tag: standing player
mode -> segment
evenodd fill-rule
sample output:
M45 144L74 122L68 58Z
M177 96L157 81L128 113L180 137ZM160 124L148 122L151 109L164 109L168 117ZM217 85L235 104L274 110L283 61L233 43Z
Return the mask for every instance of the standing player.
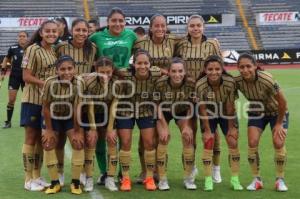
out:
M100 27L99 24L98 20L94 19L92 19L88 21L89 27L89 36L96 32Z
M197 94L199 108L202 134L202 138L204 147L202 158L204 169L205 180L204 189L206 191L213 191L212 170L212 160L213 152L214 134L219 123L226 140L229 150L229 154L228 158L231 171L231 178L230 183L233 190L243 190L243 188L240 184L238 176L240 165L240 155L238 147L238 125L235 110L235 99L238 97L234 78L225 71L222 58L216 55L211 55L204 61L204 70L196 84L196 96Z
M96 51L96 46L92 42L88 40L88 23L83 19L75 19L72 23L71 31L73 37L69 40L58 44L56 48L56 52L58 56L67 55L71 56L75 62L75 71L77 75L82 75L83 77L90 73L91 73L93 64L95 59ZM60 138L57 147L57 152L59 168L60 178L61 183L63 186L64 175L63 177L64 155L64 148L65 144L66 136L65 134L59 134ZM87 150L86 148L85 155L86 161L85 168L89 168L88 164L93 165L93 160L95 149ZM85 186L85 191L93 190L93 180L92 176L86 176L88 177L83 176L82 181Z
M58 26L53 20L46 20L32 37L25 51L22 63L23 73L23 79L26 84L25 85L22 98L21 111L21 126L25 126L25 141L22 149L25 174L25 180L24 189L32 191L40 191L47 185L40 176L40 172L42 164L43 150L41 144L41 118L42 106L41 91L47 78L55 74L55 67L56 55L53 46L58 37Z
M270 73L260 70L253 56L246 54L241 54L238 60L238 68L240 75L236 79L237 87L244 95L248 99L250 103L248 114L248 159L252 172L254 178L251 184L246 189L253 191L263 188L263 184L260 176L260 172L259 168L260 162L258 147L261 136L267 124L268 125L269 123L272 131L273 145L275 152L274 161L275 159L276 176L275 189L278 191L287 191L288 189L284 181L284 170L286 162L286 153L285 142L288 126L288 118L289 114L287 108L287 102L279 86Z
M221 56L219 44L216 39L208 39L204 34L204 19L199 15L193 15L189 17L187 24L187 35L178 45L175 52L176 56L181 57L185 61L187 68L187 72L188 76L193 78L196 82L199 76L204 70L204 62L207 57L211 55L216 55ZM221 182L220 167L220 139L219 135L216 131L214 135L215 137L213 161L213 178L214 182L219 183ZM197 128L197 121L193 119L193 127L194 133L196 136Z
M72 148L72 174L71 193L78 195L82 193L79 180L80 174L83 168L84 158L84 139L83 132L78 123L77 116L78 112L77 111L79 105L82 101L82 96L84 88L84 80L75 75L75 61L69 56L62 56L55 62L56 70L56 76L51 77L46 80L43 90L42 98L43 102L43 130L42 139L45 157L45 160L51 180L51 186L44 192L47 194L53 194L59 192L61 189L59 178L57 165L58 161L56 155L55 146L58 140L58 134L66 134L69 138Z
M157 66L161 68L162 73L167 74L170 66L172 57L173 57L176 44L180 40L173 35L167 35L167 23L166 18L162 15L158 14L151 17L150 22L149 28L149 32L147 36L141 39L137 40L134 46L135 50L139 49L143 49L149 52L151 59L151 66ZM139 146L139 154L141 165L142 170L140 175L137 180L137 183L142 183L145 175L145 165L143 164L144 160L143 159L144 155L143 152L144 150L141 139L140 137Z
M22 77L22 70L21 66L25 45L27 44L28 40L28 33L25 31L20 31L18 34L18 44L14 45L10 47L7 54L3 60L1 70L4 71L2 75L4 76L7 68L7 63L11 63L11 70L9 78L8 88L9 92L9 100L7 106L7 119L4 124L2 128L11 128L11 120L13 113L14 109L14 105L16 100L17 93L19 89L20 86L22 91L25 84Z
M168 72L169 76L164 76L157 80L155 87L155 94L158 98L159 106L159 111L162 111L161 117L157 122L157 128L159 139L157 149L157 159L156 161L158 170L159 178L158 188L161 190L168 190L169 187L166 175L167 159L167 148L170 137L169 122L174 119L180 131L182 139L183 149L184 179L184 185L186 189L195 190L196 186L194 182L194 178L190 178L193 168L195 159L193 141L193 131L191 128L191 119L193 116L193 110L194 106L193 101L194 88L195 82L191 79L187 78L185 64L183 60L177 57L173 58Z
M120 191L131 191L131 182L129 174L131 158L131 152L132 132L136 121L139 128L145 150L144 152L144 156L146 171L146 177L144 181L145 189L151 191L155 190L156 188L153 177L153 172L155 165L155 154L154 137L156 122L156 105L153 101L153 96L152 98L155 82L161 75L161 70L157 67L151 67L150 61L151 59L149 53L144 50L138 50L135 54L133 63L134 67L131 72L129 70L125 76L126 83L122 84L125 97L120 99L118 109L116 124L118 135L120 139L120 148L119 157L122 170L122 176ZM116 139L116 132L107 133L108 139L112 144Z
M72 38L71 34L69 32L68 25L66 19L63 17L59 17L61 18L56 18L55 20L58 25L59 36L56 42L56 44L57 44L63 41L66 41Z
M137 38L136 34L132 30L125 28L125 15L120 8L113 8L108 15L107 20L108 26L103 31L97 32L90 37L90 40L96 44L97 48L97 57L104 56L111 58L113 62L115 69L115 74L121 75L126 72L126 71L129 66L129 60L131 56L132 52L133 45ZM97 143L96 152L96 156L101 174L96 182L99 184L104 184L105 179L106 175L106 140L99 138Z

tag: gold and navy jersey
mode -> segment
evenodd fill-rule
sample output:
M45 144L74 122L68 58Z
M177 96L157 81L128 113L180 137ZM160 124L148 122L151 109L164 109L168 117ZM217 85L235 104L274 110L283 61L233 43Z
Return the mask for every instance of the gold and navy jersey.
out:
M188 111L191 106L186 103L188 103L193 104L195 95L195 83L192 79L188 78L185 79L180 87L176 88L171 85L169 76L164 76L157 80L157 81L155 85L155 99L158 103L162 103L165 104L160 106L165 109L171 110L167 112L171 112L172 105L174 105L174 109L176 114L179 114ZM176 105L173 104L176 103Z
M271 74L265 71L261 71L259 69L256 73L256 77L255 77L254 81L249 82L244 80L242 76L240 75L236 77L235 78L237 86L237 87L250 102L250 104L249 108L257 108L262 107L257 103L262 103L264 107L264 113L267 115L277 115L278 113L278 103L275 98L275 95L279 92L280 88L278 84L273 78ZM249 113L258 114L262 113L260 112L254 112L250 110Z
M114 98L118 98L118 96L122 94L121 92L122 88L121 87L121 83L114 83L118 80L117 79L116 77L112 77L112 78L107 84L103 82L97 74L98 73L91 73L87 79L86 77L86 92L85 92L89 97L86 101L103 102L107 105L108 111L112 101ZM102 105L99 105L95 104L95 113L103 113L104 110Z
M186 64L187 72L188 76L196 80L198 79L200 74L204 71L204 63L207 57L211 55L218 55L222 57L221 54L220 50L219 45L216 40L212 39L208 39L204 36L203 35L201 44L192 44L190 40L187 37L181 40L176 47L175 56L180 57L184 60Z
M74 77L71 81L61 81L58 76L54 76L47 79L44 86L42 96L42 100L46 102L50 103L51 108L52 112L54 115L52 117L56 116L59 117L72 115L74 109L73 106L81 102L82 102L82 95L84 91L85 87L84 86L84 82L82 78L75 76Z
M165 39L164 40L161 44L157 44L153 43L153 42L149 36L147 36L144 38L137 41L136 42L134 46L134 50L141 49L148 51L151 57L151 65L153 66L157 66L164 69L168 69L170 66L172 57L173 57L175 51L175 47L180 40L180 39L176 37L173 35L166 35Z
M25 51L22 63L22 68L25 69L29 69L32 71L32 75L39 79L44 81L51 76L55 75L56 67L55 68L56 55L54 49L47 50L41 46L40 45L40 44L35 43L27 48ZM41 89L36 84L26 83L23 91L22 102L30 103L40 105L42 104L41 93Z
M154 108L156 105L153 100L153 96L154 88L156 82L161 76L161 72L159 67L153 66L150 69L150 74L148 78L144 80L138 80L135 76L133 71L129 71L125 74L124 79L122 85L122 93L123 97L119 101L121 104L118 105L118 115L123 116L131 116L136 118L143 117L149 117L154 116ZM120 111L119 107L120 108L128 108L129 106L123 103L129 103L134 106L130 109L134 109L131 111Z
M65 41L60 43L56 46L56 50L57 56L58 58L63 55L68 55L72 57L74 59L75 63L75 70L77 75L79 75L85 73L91 73L93 64L95 59L96 53L96 48L95 44L92 43L92 50L90 54L89 53L88 58L87 60L84 56L84 49L82 48L78 48L72 45L71 40L67 41Z
M238 96L237 92L236 85L234 78L228 75L222 73L220 85L216 88L213 87L209 82L207 76L205 76L196 82L196 89L197 102L202 103L207 103L206 105L207 109L214 113L221 114L219 113L225 114L227 113L226 108L226 103L234 103Z

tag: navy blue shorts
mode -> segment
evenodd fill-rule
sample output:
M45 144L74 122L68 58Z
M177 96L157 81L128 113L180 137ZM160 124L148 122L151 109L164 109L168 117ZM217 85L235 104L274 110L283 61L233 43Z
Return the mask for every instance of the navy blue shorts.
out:
M21 116L20 125L24 127L26 127L26 126L38 129L41 129L42 117L41 115L42 111L42 107L43 106L30 103L22 103L21 106Z
M229 128L228 127L228 119L220 117L218 118L211 119L207 120L209 121L210 128L212 133L215 133L217 129L218 125L218 123L224 135L226 136ZM237 116L235 120L234 126L238 129L238 123ZM204 132L204 130L203 125L201 119L200 121L201 127L201 131Z
M64 133L68 131L69 130L74 128L74 120L73 118L69 118L71 119L63 120L51 119L52 126L53 130L60 133ZM44 124L44 120L43 118L42 129L46 129L45 122Z
M176 114L176 118L173 116L171 112L163 112L164 117L167 123L169 124L169 122L173 119L174 119L176 123L180 120L185 119L184 117L187 116L187 112L186 111L178 114Z
M95 118L96 126L98 127L102 127L106 128L108 125L108 118L109 120L108 116L105 116L104 113L95 113ZM89 113L85 112L83 114L82 112L81 123L82 121L81 127L86 131L90 130L90 126L88 118L88 114Z
M268 123L269 123L272 131L276 123L277 119L278 116L265 116L263 117L258 119L250 118L248 120L248 127L252 126L257 127L263 130L264 130ZM289 121L289 113L287 112L284 117L283 122L283 127L284 129L288 129ZM251 115L248 116L251 117Z
M22 76L10 75L9 78L8 86L8 90L18 90L21 86L21 89L22 91L25 85L25 81L24 83Z
M137 119L133 118L125 119L116 119L116 128L119 129L133 129L136 121L137 124L139 129L154 128L156 127L156 119L155 119L152 117L144 117Z

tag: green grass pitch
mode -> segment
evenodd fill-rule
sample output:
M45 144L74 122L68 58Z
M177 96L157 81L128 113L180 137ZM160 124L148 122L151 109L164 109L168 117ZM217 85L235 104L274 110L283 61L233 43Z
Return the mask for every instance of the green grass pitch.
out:
M20 92L15 108L13 119L13 128L5 130L0 129L0 199L27 199L42 198L63 199L70 198L93 199L97 198L114 199L148 199L152 198L161 199L170 198L174 199L185 198L193 199L194 198L246 198L253 199L266 198L270 199L275 198L285 198L292 199L299 198L300 194L299 183L300 176L298 172L300 171L299 159L300 143L299 132L300 111L299 107L300 91L299 76L300 78L300 70L296 69L289 69L285 70L270 70L278 81L286 96L290 113L290 124L289 131L286 143L288 152L288 160L286 170L286 181L290 190L285 193L279 193L274 191L274 180L275 170L273 161L274 153L271 138L271 133L268 126L262 137L259 149L261 158L261 172L264 183L264 189L256 192L243 191L237 192L232 191L229 186L230 173L227 160L227 148L223 135L222 138L221 169L223 182L214 186L214 192L205 192L202 190L203 186L203 177L202 166L200 159L202 144L200 138L199 131L197 137L198 147L196 153L196 161L199 172L196 181L198 189L194 191L188 191L183 188L182 179L183 171L181 161L181 150L182 150L179 132L174 123L170 125L172 134L169 149L168 177L171 190L166 192L157 191L153 192L149 192L145 191L142 185L133 184L132 191L127 193L121 192L116 192L112 193L108 191L102 186L95 185L95 191L91 193L85 193L79 196L71 195L69 190L70 174L70 159L68 149L67 150L65 170L66 184L61 193L49 196L41 192L28 192L23 189L23 177L24 175L21 151L24 138L24 130L19 127L20 99ZM240 138L239 143L241 154L241 162L240 181L245 188L252 180L247 159L246 119L240 119ZM132 165L131 174L133 181L139 172L139 165L137 149L137 139L139 134L136 129L134 132ZM7 78L4 82L0 91L0 122L2 123L6 118L7 88ZM43 176L49 178L45 167L42 170ZM94 181L100 172L96 167ZM239 100L244 101L241 96Z

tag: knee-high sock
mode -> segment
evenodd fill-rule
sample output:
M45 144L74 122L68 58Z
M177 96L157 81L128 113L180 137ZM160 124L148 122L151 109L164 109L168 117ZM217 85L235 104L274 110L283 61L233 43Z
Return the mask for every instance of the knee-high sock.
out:
M229 163L231 170L231 175L234 176L238 176L240 168L240 153L238 148L236 149L229 149L229 153L228 157Z
M213 165L218 166L220 165L220 158L221 150L220 146L221 144L220 136L219 136L214 140L213 155Z
M25 174L25 180L26 182L32 179L32 172L34 165L34 156L33 154L34 150L34 146L25 144L23 144L22 153L23 157L23 161Z
M194 148L192 147L184 147L183 150L183 157L184 169L184 173L185 177L189 176L191 173L193 169L194 165L194 159L195 161L194 156L195 158L194 153Z
M91 177L93 176L94 166L95 149L96 148L90 149L86 148L85 150L85 154L84 169L87 177Z
M56 149L56 154L58 162L57 166L58 170L59 173L62 174L64 173L64 158L65 152L64 148L62 149Z
M72 160L71 158L72 166L72 179L79 180L81 171L83 170L84 158L84 149L78 150L72 149Z
M213 150L205 149L204 148L202 156L202 160L204 168L204 175L205 177L212 176L212 162Z
M260 164L260 160L259 156L258 149L257 147L253 148L250 148L249 146L248 151L248 161L250 165L252 173L253 176L255 177L259 177L260 175L260 167L259 169Z
M42 145L40 141L39 141L35 144L34 153L34 166L32 176L33 174L33 179L39 178L41 175L41 170L43 163L43 149Z
M111 176L115 176L118 163L117 148L117 146L108 146L108 166L107 175L113 177Z
M284 178L284 171L286 163L287 155L286 157L287 152L286 154L286 149L287 148L283 147L279 149L275 149L275 159L274 157L275 161L276 175L277 178Z
M12 104L8 103L7 106L7 121L10 122L11 122L12 117L14 109L14 104Z
M159 179L162 179L166 177L167 158L167 145L159 144L158 144L156 152L156 158L157 170L159 177Z
M51 181L59 180L58 179L58 170L57 165L58 161L56 156L56 152L54 149L49 151L44 150L45 165L46 163L48 170L48 171Z
M122 176L125 177L129 178L130 165L131 159L131 151L128 151L120 150L119 155L119 159L122 171Z
M156 151L155 149L153 150L146 150L144 151L144 155L146 170L146 177L153 177L153 172L155 168L155 161Z

